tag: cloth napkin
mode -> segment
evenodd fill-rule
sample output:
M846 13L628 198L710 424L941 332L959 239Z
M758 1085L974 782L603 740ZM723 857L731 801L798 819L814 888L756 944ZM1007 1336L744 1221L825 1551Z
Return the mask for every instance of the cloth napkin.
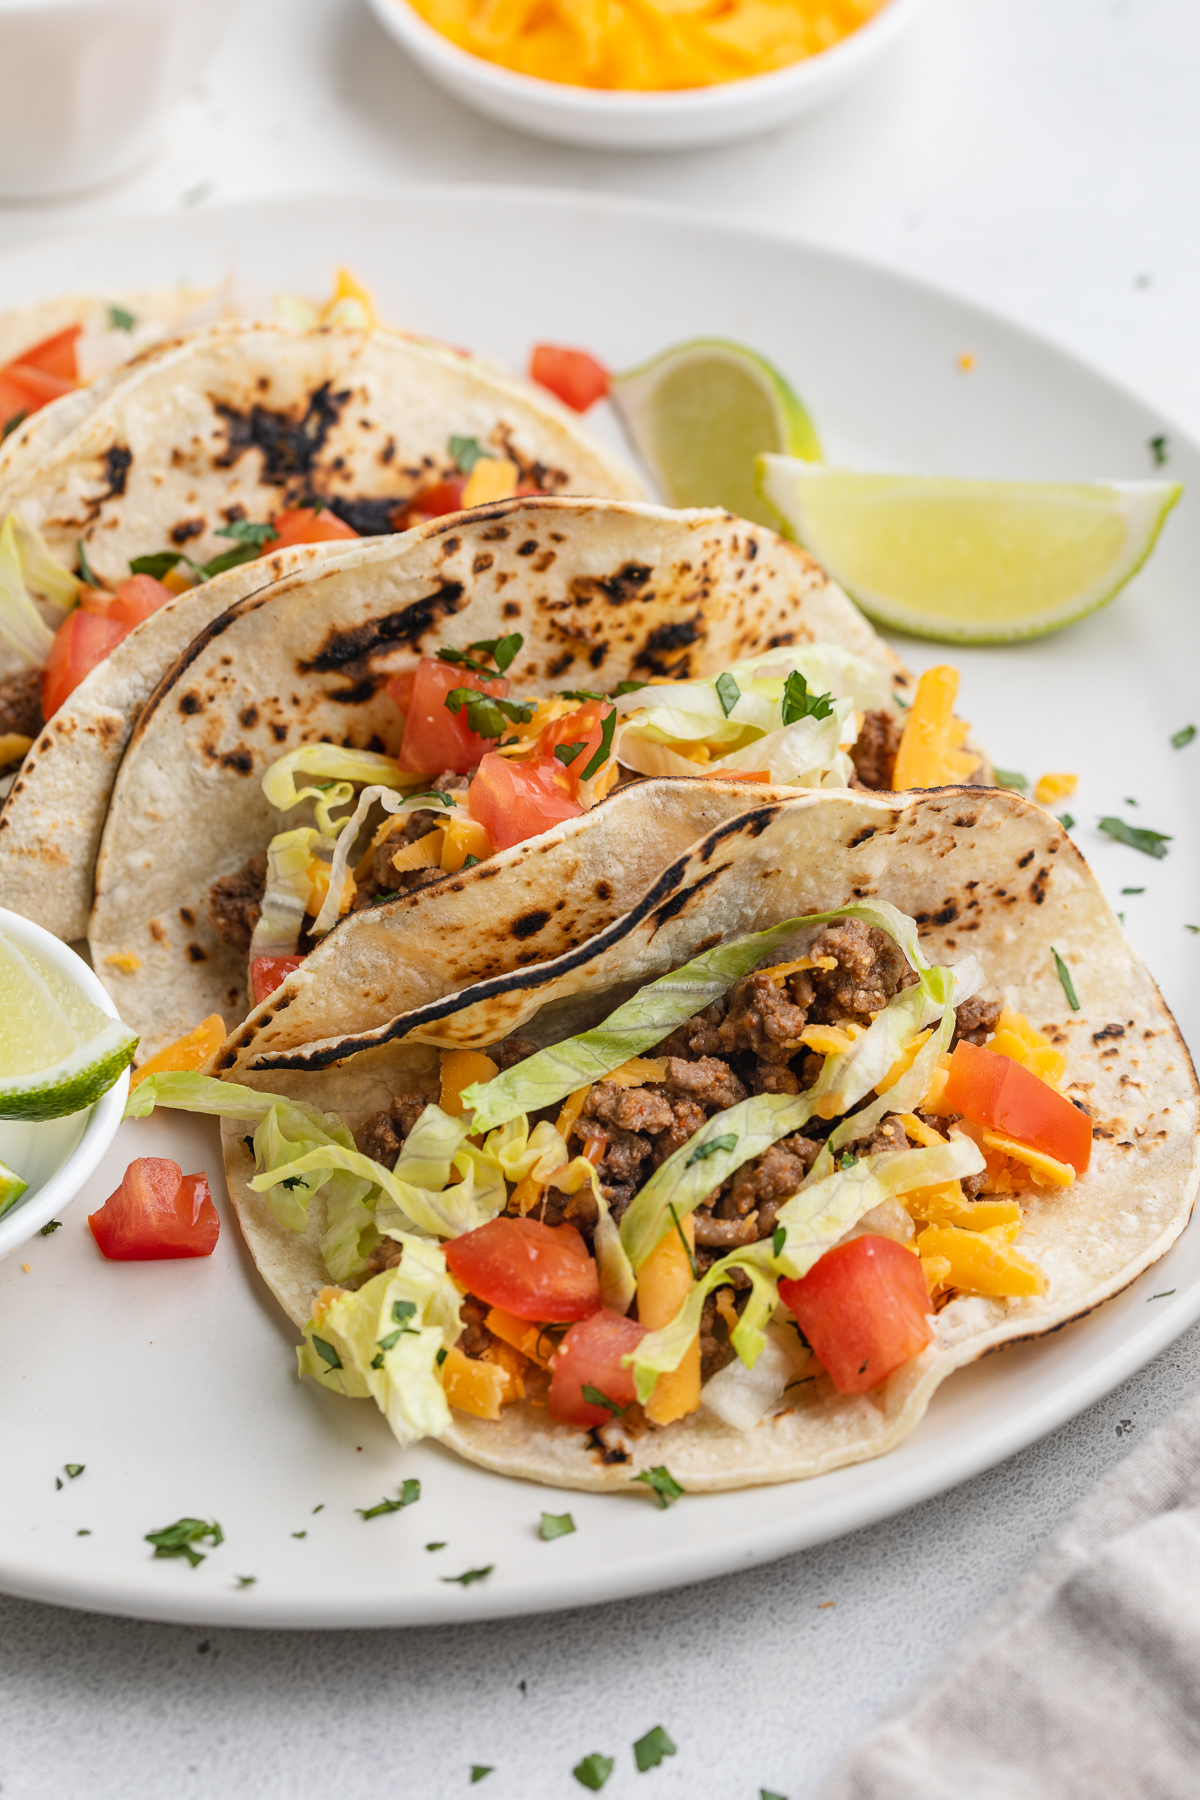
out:
M1092 1491L1025 1579L974 1629L927 1682L859 1745L823 1795L823 1800L1196 1800L1200 1793L1200 1392Z

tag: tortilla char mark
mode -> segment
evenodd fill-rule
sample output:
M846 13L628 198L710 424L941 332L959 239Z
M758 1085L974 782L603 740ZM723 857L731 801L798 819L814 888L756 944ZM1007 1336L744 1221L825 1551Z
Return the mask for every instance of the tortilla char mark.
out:
M382 652L419 645L422 637L437 626L442 619L457 612L463 603L465 590L462 582L445 582L434 592L400 610L346 629L331 626L315 655L297 663L301 675L340 671Z

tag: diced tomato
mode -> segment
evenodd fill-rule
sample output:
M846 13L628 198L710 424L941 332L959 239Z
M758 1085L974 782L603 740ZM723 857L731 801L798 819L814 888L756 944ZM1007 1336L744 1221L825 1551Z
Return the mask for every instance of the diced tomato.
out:
M1088 1169L1092 1144L1091 1119L1031 1071L1007 1057L964 1041L954 1049L941 1105L947 1110L960 1113L973 1123L1004 1134L1073 1167L1079 1175Z
M926 1347L933 1339L927 1282L918 1256L891 1238L866 1234L828 1250L803 1279L781 1279L779 1292L838 1391L845 1393L865 1393Z
M467 477L461 475L448 478L414 494L410 499L405 510L405 522L407 526L417 525L427 519L444 516L462 509Z
M148 1157L131 1161L119 1186L88 1222L101 1253L110 1260L149 1260L209 1256L216 1246L221 1225L211 1198L207 1176L201 1173L184 1177L178 1164L166 1158Z
M609 1422L615 1417L613 1408L626 1408L636 1397L633 1368L623 1366L622 1359L634 1352L647 1330L640 1323L608 1309L598 1311L569 1329L553 1359L549 1400L550 1417L557 1422L589 1429ZM613 1403L612 1408L593 1403L582 1395L586 1385Z
M563 821L580 815L583 809L571 791L572 784L566 770L553 756L513 762L493 752L483 756L468 792L468 809L472 818L484 827L496 851L517 845Z
M469 730L465 705L458 713L451 713L445 699L454 688L466 687L501 698L509 691L506 678L486 679L463 667L433 658L422 658L415 671L399 758L400 768L412 773L434 775L447 771L466 774L480 762L492 743ZM404 675L394 679L403 683Z
M606 395L609 389L609 375L603 365L585 351L546 344L537 344L532 351L529 372L532 379L547 388L574 410L584 412Z
M33 368L58 377L74 385L78 385L77 342L83 326L76 323L24 350L13 361L23 368Z
M539 742L540 755L545 758L554 757L566 771L573 793L577 793L580 780L600 746L604 719L614 710L608 702L588 701L578 710L551 722L542 731ZM584 748L577 751L567 760L555 757L556 747L567 747L583 744Z
M361 535L329 508L300 507L285 510L275 515L271 522L278 536L263 546L263 555L291 546L339 540L356 540Z
M76 389L77 383L46 371L20 364L10 364L0 370L0 430L35 413L50 402Z
M254 1004L259 1004L278 988L284 981L305 959L303 955L291 954L278 956L261 955L251 959L249 967L250 982Z
M81 605L73 610L56 633L41 679L42 716L48 721L88 673L109 654L128 632L124 622L110 616L108 606L95 610Z
M411 709L413 692L416 676L416 668L400 671L388 681L387 692L405 717Z
M108 616L123 623L128 632L176 596L163 583L148 575L142 574L130 577L119 586L108 605Z
M551 1227L532 1219L502 1216L445 1244L446 1265L459 1283L478 1298L523 1320L561 1322L584 1319L600 1308L597 1268L580 1233L570 1224Z

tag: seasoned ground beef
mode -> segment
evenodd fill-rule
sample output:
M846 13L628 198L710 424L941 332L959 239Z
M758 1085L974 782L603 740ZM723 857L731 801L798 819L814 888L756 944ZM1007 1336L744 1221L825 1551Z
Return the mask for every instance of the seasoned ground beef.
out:
M617 1127L624 1132L655 1133L668 1129L673 1119L671 1104L666 1095L651 1087L626 1088L618 1084L605 1081L593 1085L584 1106L582 1118L597 1120L606 1125Z
M761 1061L770 1064L786 1064L794 1054L807 1019L804 1005L794 1003L785 987L781 987L766 973L758 972L742 978L734 984L730 994L728 1011L718 1031L721 1047L726 1056L748 1051Z
M243 868L218 880L211 889L208 911L209 921L221 940L244 954L248 953L252 936L261 914L261 905L266 881L267 857L265 852L252 857Z
M868 1138L861 1138L845 1144L841 1154L857 1157L907 1149L909 1145L903 1128L896 1116L891 1116L875 1127Z
M814 941L809 952L813 959L833 958L838 966L833 970L813 970L807 977L813 993L809 1017L818 1022L855 1022L867 1026L875 1013L883 1009L899 990L914 984L918 979L901 951L883 931L852 918L826 926Z
M404 1140L429 1102L425 1094L409 1094L396 1095L388 1110L379 1112L366 1118L355 1132L355 1142L361 1152L390 1169L394 1167Z
M402 1260L403 1248L395 1239L384 1236L368 1255L365 1279L398 1266Z
M722 1054L722 1046L718 1028L726 1014L727 1000L723 997L702 1012L678 1027L658 1047L656 1055L681 1058L714 1056Z
M979 995L968 997L956 1010L956 1020L952 1046L964 1040L981 1047L988 1037L994 1033L1003 1007L1003 1002L988 1000Z
M504 1072L535 1054L538 1048L532 1041L514 1035L504 1041L498 1046L487 1052L497 1066L499 1072Z
M0 679L0 736L11 733L36 738L44 724L40 701L41 670L30 669Z
M460 1314L464 1325L456 1345L465 1355L480 1358L494 1341L492 1333L485 1327L484 1320L489 1309L489 1305L468 1294L461 1303Z
M866 712L858 738L850 753L859 783L866 789L887 791L893 788L893 772L902 730L900 718L880 710Z
M446 818L444 813L422 809L405 816L390 835L374 849L371 871L358 883L352 909L357 910L396 893L415 891L441 878L441 870L432 868L396 871L392 860L399 850L425 836ZM469 786L470 776L445 772L429 783L427 792L464 792Z
M820 1148L818 1143L800 1134L796 1134L771 1146L763 1155L744 1165L734 1174L732 1185L732 1200L735 1213L743 1217L756 1208L760 1210L768 1203L777 1203L795 1193L812 1167ZM774 1230L775 1207L769 1229ZM756 1235L766 1235L761 1229Z
M674 1057L668 1058L665 1086L670 1094L687 1095L710 1110L724 1110L746 1098L746 1088L726 1063L712 1056L704 1056L692 1061Z

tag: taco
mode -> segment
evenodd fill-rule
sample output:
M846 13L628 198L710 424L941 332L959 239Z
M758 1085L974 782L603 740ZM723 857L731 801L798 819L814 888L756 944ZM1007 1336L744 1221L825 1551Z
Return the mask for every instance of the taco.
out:
M135 1091L135 1111L159 1102L223 1114L229 1189L259 1271L302 1333L301 1372L342 1394L375 1398L402 1445L426 1434L495 1471L573 1488L698 1492L801 1478L884 1453L913 1429L942 1380L988 1351L1055 1330L1118 1292L1164 1253L1188 1221L1199 1178L1197 1085L1188 1053L1147 971L1132 953L1083 858L1052 817L1006 791L962 788L899 797L820 791L759 804L701 839L626 913L579 950L430 1001L410 982L416 1006L371 1033L341 1034L342 989L325 985L324 1036L284 1051L231 1041L217 1061L226 1080L152 1075ZM446 897L432 889L411 903L433 932Z
M90 938L94 961L147 1050L155 1050L209 1013L235 1020L271 992L335 925L355 944L375 942L411 889L451 878L527 841L545 848L602 800L623 773L654 772L656 758L740 783L844 786L855 777L854 751L900 741L899 701L910 679L867 624L799 548L721 512L680 513L629 503L530 498L488 508L335 557L240 602L193 642L145 711L118 775L99 857ZM660 868L699 831L665 823ZM639 885L649 879L654 826L632 862ZM977 768L978 756L951 750L952 767ZM651 818L652 797L622 815ZM377 1006L389 1007L387 984L374 984ZM531 958L555 953L531 941Z
M212 617L195 581L297 544L397 531L480 498L526 489L636 496L639 484L553 397L462 355L377 330L226 324L153 350L129 366L44 408L0 454L0 780L15 776L31 744L114 643L135 630L124 664L138 668L134 701L125 668L92 683L96 704L126 721L83 798L66 759L42 769L35 787L15 782L0 834L0 898L66 937L82 936L91 899L92 868L110 772L143 701L187 640ZM82 814L84 841L63 865L56 818ZM50 726L50 743L79 742L76 724L66 716ZM269 564L234 584L242 595L272 578ZM154 613L185 589L168 627L154 626Z

